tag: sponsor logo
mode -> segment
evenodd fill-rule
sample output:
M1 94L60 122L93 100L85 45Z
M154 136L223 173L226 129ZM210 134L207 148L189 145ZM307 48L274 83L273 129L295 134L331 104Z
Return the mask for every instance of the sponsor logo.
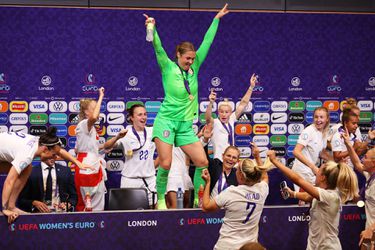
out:
M271 150L274 150L276 154L276 156L281 157L286 155L286 149L283 147L271 147Z
M67 103L64 101L51 101L49 104L49 110L52 112L66 112L68 107Z
M82 92L85 94L97 93L99 89L100 88L96 85L95 84L96 80L94 75L91 73L87 73L85 77L85 82L83 86L82 87Z
M49 116L49 123L52 124L63 124L67 123L67 115L64 113L51 113Z
M199 120L201 124L205 124L206 122L205 117L205 113L201 113L199 116ZM217 114L216 113L212 113L212 117L213 119L217 118Z
M68 117L69 123L74 124L78 124L79 120L79 114L69 114L69 119Z
M108 124L123 124L125 122L125 118L124 114L120 113L109 113L107 117L107 120Z
M0 133L8 132L8 127L3 125L1 125L0 128Z
M373 120L373 113L371 112L360 112L359 122L372 122Z
M68 135L71 136L76 136L76 130L75 132L76 128L76 125L70 125L68 128Z
M286 113L272 113L271 116L271 122L274 123L284 123L286 122L288 117Z
M290 82L293 87L289 87L288 90L291 91L302 91L302 89L303 88L299 87L301 83L301 79L298 77L294 77L290 80L292 81Z
M271 109L272 111L281 112L286 111L288 108L288 103L285 101L275 101L271 103Z
M360 109L362 111L372 111L373 107L373 102L369 100L361 100L363 101L359 101L357 105Z
M4 101L0 101L0 112L4 112L8 111L8 103Z
M9 93L11 88L10 86L6 84L6 77L5 73L0 73L0 93L3 94L7 94Z
M39 136L47 132L47 126L35 125L31 125L30 128L30 134L32 135Z
M239 124L235 125L235 134L238 135L250 135L252 131L252 128L250 124Z
M30 111L36 113L43 112L47 112L48 108L48 105L46 101L31 101L29 105L29 107Z
M361 134L368 134L368 132L372 129L372 125L369 123L360 123L359 125L358 123L360 130Z
M342 90L341 86L339 84L339 76L337 75L333 75L331 78L331 82L332 83L328 84L327 89L328 93L334 95L339 95Z
M274 134L286 134L287 130L287 126L284 124L272 124L271 127L271 133Z
M265 124L255 124L253 128L254 134L268 134L270 129L269 130L269 125Z
M78 101L73 101L69 102L69 111L75 113L81 112L80 111L80 102Z
M140 101L130 101L126 103L126 109L128 109L132 107L133 105L137 104L144 105L144 103Z
M270 110L271 106L270 102L268 101L255 101L254 104L254 111L257 112L268 112Z
M208 101L204 101L200 103L200 111L202 112L206 112L208 106L210 102ZM215 101L212 106L212 112L215 112L217 108L217 105Z
M48 115L44 113L33 113L29 115L29 120L30 124L47 124L48 120Z
M268 123L270 121L270 117L269 113L256 113L253 115L253 119L254 123Z
M25 101L11 101L9 107L10 105L10 111L13 112L26 112L28 109L28 103Z
M146 124L149 125L153 125L155 119L157 115L157 113L148 113L147 115L147 119Z
M261 158L265 158L267 155L267 151L270 150L266 147L258 147L259 149L259 154Z
M269 137L264 135L257 135L253 137L253 143L254 143L258 146L267 146L269 143Z
M9 132L22 133L26 134L28 133L28 129L27 126L23 125L13 125L15 126L10 126L9 131Z
M68 131L67 127L64 125L55 125L54 128L55 126L57 130L56 135L57 136L59 137L66 136Z
M48 75L43 75L41 79L41 84L44 86L40 86L39 85L38 90L43 91L53 91L54 89L54 87L49 85L53 84L52 83L52 78ZM46 111L42 111L40 112L44 112Z
M245 113L241 115L238 120L237 123L248 123L252 122L252 115L249 113Z
M76 144L76 139L77 141L76 137L70 137L68 140L68 144L67 144L69 148L75 148Z
M251 140L250 136L235 136L235 145L239 147L247 147L245 146L249 147Z
M106 154L109 159L122 159L124 157L123 150L121 149L113 149L112 151Z
M124 112L125 110L125 103L121 101L109 101L107 104L107 111L110 112Z
M125 91L133 91L133 92L137 91L141 91L141 88L137 87L135 86L137 86L139 82L137 77L135 76L130 76L128 79L128 84L130 87L125 86Z
M270 142L272 146L284 146L286 144L287 140L285 135L272 135L270 139Z
M314 116L313 112L307 112L305 118L307 123L313 123Z
M106 164L107 170L112 171L121 171L123 169L124 163L123 161L117 160L108 160Z
M309 111L313 111L317 108L320 107L322 107L322 102L320 101L307 101L306 106L306 110Z
M302 101L290 101L289 103L289 107L288 107L290 111L294 112L297 111L304 111L305 107L305 103Z
M287 149L287 155L290 157L294 157L293 151L295 147L296 146L289 146Z
M251 151L250 147L238 147L238 148L240 151L240 157L243 158L249 158L251 155Z
M67 139L63 137L60 137L61 142L61 146L62 148L66 148L67 144Z
M289 135L288 138L288 145L296 145L299 137L299 135Z
M292 168L294 163L295 158L289 158L288 157L287 162L286 166L290 168ZM288 152L288 156L289 156L289 150Z
M340 118L339 113L337 112L330 112L330 122L333 123L339 122Z
M289 124L288 126L288 130L289 134L300 134L304 128L304 125L302 124Z
M102 113L106 111L106 109L107 103L104 101L102 101L100 108L100 112L102 112Z
M294 123L302 123L305 119L304 114L302 113L290 113L288 116L288 118L289 122Z
M109 125L107 129L107 132L108 136L116 136L123 128L124 130L124 126L120 125Z
M325 101L323 104L323 107L325 107L330 111L337 111L339 110L339 106L340 106L338 101L330 100L329 101Z
M0 124L7 124L8 122L8 118L9 118L7 114L5 113L0 113Z
M252 111L253 107L253 106L252 102L249 102L246 107L245 107L243 111L244 113L248 113ZM240 104L240 102L239 100L236 104L236 110Z
M159 111L161 104L161 102L157 101L148 101L145 103L146 111L149 113L157 113Z
M11 124L16 124L18 125L21 124L26 124L28 122L28 118L27 114L23 113L12 113L11 115L10 113L9 120Z
M370 77L368 81L368 85L371 87L366 87L365 90L368 91L375 91L375 77Z
M220 86L221 82L221 79L218 77L213 77L211 80L211 84L213 87L217 87Z

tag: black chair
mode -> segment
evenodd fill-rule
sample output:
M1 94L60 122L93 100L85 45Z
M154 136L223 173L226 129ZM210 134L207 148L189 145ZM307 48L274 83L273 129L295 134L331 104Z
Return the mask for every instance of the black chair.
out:
M108 210L138 210L149 209L148 193L146 188L114 188L109 190L109 199Z

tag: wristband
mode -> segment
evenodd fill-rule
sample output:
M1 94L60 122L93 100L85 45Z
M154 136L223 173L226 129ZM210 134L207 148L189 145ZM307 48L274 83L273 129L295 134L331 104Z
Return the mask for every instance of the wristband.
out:
M250 86L249 89L252 90L253 90L253 86Z
M297 193L298 192L294 191L293 196L293 198L297 198Z

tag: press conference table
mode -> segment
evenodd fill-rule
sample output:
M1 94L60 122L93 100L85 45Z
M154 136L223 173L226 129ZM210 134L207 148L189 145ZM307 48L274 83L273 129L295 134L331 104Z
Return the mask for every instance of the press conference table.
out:
M15 223L8 225L4 216L0 216L0 249L35 249L36 247L44 249L108 249L112 250L119 249L212 249L218 237L224 211L212 213L204 213L198 209L189 209L185 210L170 210L164 211L154 210L132 211L116 211L44 214L33 214L20 216ZM305 217L301 214L306 211L307 207L289 206L265 206L260 220L259 241L269 249L305 249L308 230L308 224L309 217ZM340 224L340 238L343 249L357 249L359 234L364 227L365 219L364 209L355 206L345 205L342 210Z

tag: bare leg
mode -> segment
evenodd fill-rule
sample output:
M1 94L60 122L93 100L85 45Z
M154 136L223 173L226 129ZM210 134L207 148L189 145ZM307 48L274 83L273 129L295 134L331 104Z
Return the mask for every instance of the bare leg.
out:
M176 209L177 207L177 196L176 192L172 191L171 191L167 193L167 204L169 209Z

